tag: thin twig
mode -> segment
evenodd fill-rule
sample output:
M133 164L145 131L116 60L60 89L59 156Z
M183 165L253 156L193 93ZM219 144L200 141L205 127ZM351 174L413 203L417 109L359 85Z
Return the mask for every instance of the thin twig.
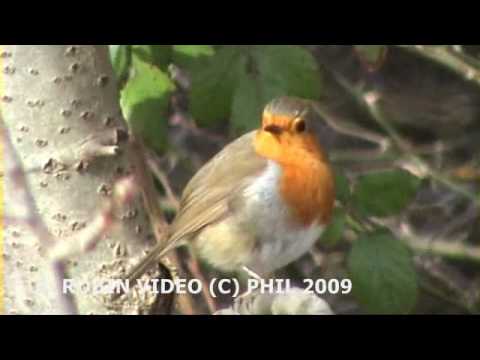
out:
M419 284L420 288L430 295L438 299L456 307L460 309L468 314L475 314L471 307L457 299L454 299L444 294L439 290L432 286L428 284L424 281L420 281Z
M470 81L479 86L480 86L480 73L477 69L466 62L455 53L450 51L447 47L435 45L397 45L398 47L417 54L444 66L455 72L464 78L465 80Z
M462 195L479 206L480 206L480 200L473 194L460 185L456 183L432 168L417 155L413 153L411 148L408 143L401 136L383 117L380 110L377 105L381 94L375 93L368 93L363 97L365 105L369 111L372 117L389 135L393 140L398 149L418 167L423 169L428 176L451 189L452 190Z
M411 248L417 252L429 254L432 254L446 258L473 262L474 263L480 264L480 247L476 246L471 246L458 242L450 242L438 239L433 244L427 239L420 239L417 237L401 236Z
M201 270L200 265L197 259L194 256L193 257L189 249L189 261L187 262L188 268L192 274L194 278L198 279L204 286L202 286L202 295L206 303L211 314L214 314L217 310L217 305L209 290L209 287L205 285L208 284L206 279Z
M150 156L148 157L147 162L150 169L156 177L160 182L165 191L168 200L174 207L177 212L180 206L180 202L177 196L175 196L174 192L171 186L167 176L161 169L157 162Z
M178 211L180 207L180 202L174 192L170 184L169 180L167 176L160 168L157 161L153 160L153 156L149 156L147 162L154 175L156 176L161 183L166 193L168 199L170 203L174 205L176 211ZM196 258L189 252L189 261L187 262L187 266L193 277L201 281L204 285L208 284L201 270L198 262ZM209 309L212 314L217 310L215 301L208 290L208 286L202 286L202 294L205 301Z
M361 127L357 125L344 120L340 118L332 112L328 110L329 109L318 102L312 102L314 110L320 115L331 128L341 134L363 140L371 143L378 144L378 153L385 153L391 146L391 140L379 134Z
M131 135L130 144L130 154L132 157L132 163L135 164L135 175L141 187L143 200L153 229L154 235L158 244L168 240L166 235L168 231L168 224L160 207L157 201L158 197L150 171L148 169L145 157L146 152L145 147L141 140ZM183 313L188 314L195 314L194 302L189 294L178 296L179 305ZM170 258L173 264L178 268L180 263L177 254L172 251Z

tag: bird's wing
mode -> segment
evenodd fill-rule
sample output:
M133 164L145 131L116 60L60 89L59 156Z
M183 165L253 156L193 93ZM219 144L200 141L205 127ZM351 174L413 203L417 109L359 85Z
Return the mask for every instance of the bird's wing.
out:
M243 202L241 196L242 192L267 165L267 160L257 155L254 149L253 142L255 133L249 133L238 139L226 147L198 171L185 188L181 201L180 210L170 227L168 240L156 245L144 259L131 270L125 278L132 284L145 273L150 267L171 250L176 247L179 241L190 238L205 227L219 221L235 211Z
M255 132L251 132L241 137L227 146L204 166L197 173L190 181L184 190L181 201L180 211L171 226L171 237L168 242L175 242L181 239L190 237L206 226L216 222L228 216L238 205L243 203L240 198L243 191L252 181L256 175L260 174L265 168L268 161L256 154L253 144Z

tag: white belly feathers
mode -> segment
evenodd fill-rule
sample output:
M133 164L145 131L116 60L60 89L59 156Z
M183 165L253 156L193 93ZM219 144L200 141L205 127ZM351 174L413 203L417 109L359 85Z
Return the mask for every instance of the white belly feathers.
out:
M245 191L247 214L251 214L250 220L256 224L255 230L257 241L256 252L254 256L255 260L249 265L262 271L270 272L287 265L307 253L322 234L324 227L316 223L307 228L292 227L292 214L286 203L281 197L278 187L282 171L281 167L273 161L269 161L268 166L263 174L248 187Z

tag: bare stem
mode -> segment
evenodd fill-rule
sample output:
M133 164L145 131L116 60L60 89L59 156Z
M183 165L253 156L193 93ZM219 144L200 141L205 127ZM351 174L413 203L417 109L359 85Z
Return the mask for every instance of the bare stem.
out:
M480 72L473 66L468 63L460 56L454 52L450 51L447 46L425 45L396 45L403 49L417 54L444 66L455 72L464 78L465 80L470 81L480 86Z

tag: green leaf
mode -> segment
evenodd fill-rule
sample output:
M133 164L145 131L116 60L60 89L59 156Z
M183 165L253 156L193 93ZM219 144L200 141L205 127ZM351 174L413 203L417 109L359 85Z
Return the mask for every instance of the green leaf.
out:
M241 78L234 95L232 107L231 125L235 134L242 134L259 127L261 120L262 109L269 100L260 90L258 86L258 82L250 75L245 72Z
M342 238L344 233L347 221L347 217L345 213L342 209L337 208L334 212L333 219L323 234L321 238L321 244L327 247L333 247L337 245Z
M321 94L321 75L316 61L310 52L298 46L284 45L266 45L257 47L253 54L256 62L261 79L267 89L272 93L287 95L302 97L308 99L318 99Z
M132 50L135 56L145 62L155 65L164 71L166 71L172 59L172 45L133 45Z
M353 201L356 207L366 215L381 217L386 217L396 215L406 208L409 203L413 200L421 181L420 179L403 170L394 170L369 174L359 178L354 190Z
M131 61L131 49L129 45L109 45L109 51L112 64L114 71L119 82L123 82L127 78L130 65Z
M145 62L134 56L133 60L134 74L129 80L121 93L121 98L120 102L124 116L129 123L134 133L139 134L145 139L146 143L155 149L161 151L166 148L167 138L167 120L166 118L170 95L175 90L175 86L171 81L168 76L155 66Z
M336 195L336 199L345 204L350 200L351 196L350 184L349 181L345 175L341 170L336 169L335 172L335 181Z
M407 314L411 312L416 304L418 288L416 275L411 254L405 245L386 231L380 231L374 234L366 235L355 243L349 257L348 264L353 286L353 294L368 312L376 314Z
M191 72L200 67L207 65L208 61L211 57L215 55L215 49L210 45L173 45L172 62L182 68L187 70Z
M192 85L190 97L191 101L190 105L192 114L195 119L200 126L209 126L216 125L225 120L230 116L233 97L242 70L245 66L245 58L237 48L233 47L225 47L217 52L210 60L207 65L192 74Z
M232 130L236 135L259 127L263 107L274 98L285 95L296 96L308 99L316 99L320 96L321 82L321 76L315 60L309 52L300 47L285 45L281 46L273 45L264 45L246 49L249 60L248 69L243 70L239 86L235 93L232 108Z

